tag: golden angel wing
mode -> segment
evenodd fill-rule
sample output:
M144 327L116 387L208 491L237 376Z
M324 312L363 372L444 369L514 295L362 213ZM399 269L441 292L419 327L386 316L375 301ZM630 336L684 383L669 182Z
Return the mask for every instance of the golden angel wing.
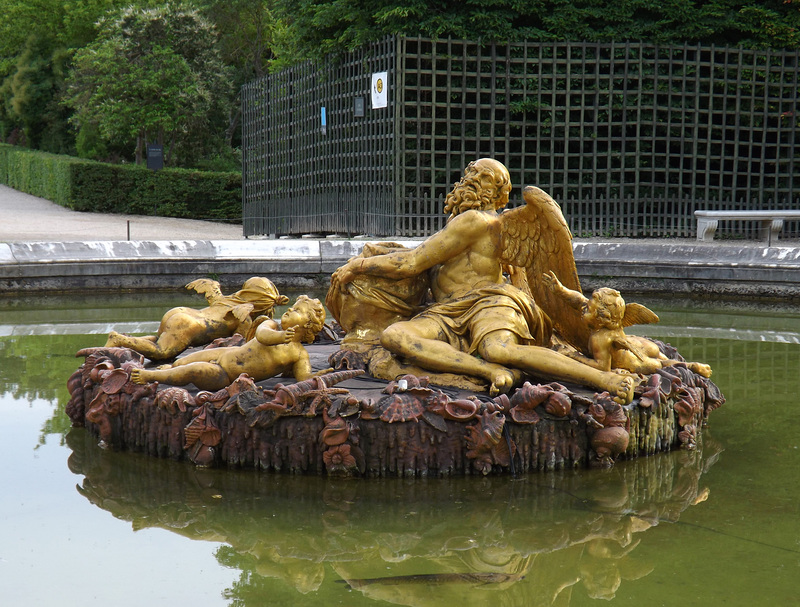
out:
M659 319L658 315L643 305L636 303L626 303L624 315L622 321L622 325L625 327L640 324L651 324L658 323Z
M580 310L568 306L543 283L542 274L552 270L563 285L569 289L580 292L580 285L572 248L572 236L558 203L539 187L527 186L523 191L524 206L503 212L500 216L502 262L524 268L531 295L538 306L544 310L551 319L558 334L567 342L582 352L587 353L589 332L581 318Z
M224 297L221 291L219 282L215 280L204 278L197 279L185 285L185 288L193 290L200 294L204 295L208 303L212 304L217 300Z
M239 304L230 309L229 313L232 313L239 323L245 323L251 320L251 315L254 308L252 304L246 303L244 304Z

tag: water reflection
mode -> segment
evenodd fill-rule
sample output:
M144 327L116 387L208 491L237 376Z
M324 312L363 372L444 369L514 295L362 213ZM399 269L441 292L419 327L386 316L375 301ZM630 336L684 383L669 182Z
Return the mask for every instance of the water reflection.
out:
M643 302L663 318L647 332L674 345L688 358L709 362L728 403L713 414L699 454L679 452L618 464L613 470L533 474L520 481L498 478L333 481L240 471L199 470L185 464L131 454L104 452L83 430L70 430L64 407L69 398L65 381L81 361L73 357L78 348L105 343L103 331L85 328L151 321L170 307L192 303L176 297L141 303L122 298L96 310L96 302L42 300L1 308L0 317L0 389L4 436L0 446L6 465L0 468L0 587L8 604L85 605L165 604L165 596L180 587L179 605L374 605L377 599L403 605L475 604L584 606L614 596L613 605L794 604L800 572L800 487L794 480L800 465L799 351L800 311L789 308L756 310L697 303ZM154 552L167 554L168 572L153 572ZM97 560L102 561L102 580L85 578Z
M322 591L338 584L370 598L401 605L486 604L490 600L499 605L561 605L577 584L592 598L613 598L625 580L639 579L653 571L653 565L635 558L642 533L661 522L677 522L684 511L709 497L701 478L717 460L722 447L708 437L697 452L680 452L623 463L609 471L532 475L520 481L502 478L348 481L273 475L244 471L202 470L180 463L131 454L110 453L97 447L93 438L84 430L73 430L67 435L70 471L84 477L78 489L91 503L132 524L133 528L159 527L190 538L226 543L215 553L220 564L242 570L239 583L227 592L240 605L258 605L265 580L277 580L301 594Z

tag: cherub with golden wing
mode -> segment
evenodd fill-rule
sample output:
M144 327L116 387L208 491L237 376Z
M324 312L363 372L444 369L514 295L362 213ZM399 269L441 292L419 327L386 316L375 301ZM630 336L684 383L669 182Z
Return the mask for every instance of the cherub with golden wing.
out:
M354 258L333 274L331 288L343 288L359 274L405 279L428 271L435 303L409 320L392 324L381 333L382 346L397 356L426 370L461 374L481 378L490 383L490 393L506 392L513 387L516 377L512 370L551 380L572 382L608 392L621 402L629 402L633 397L634 378L599 370L568 357L550 348L553 325L549 311L535 300L542 271L528 271L527 264L537 268L556 269L565 284L577 284L569 233L559 209L556 217L550 211L537 208L541 190L526 190L527 207L497 214L507 203L512 186L506 166L492 159L481 159L471 163L446 199L445 209L450 215L446 226L417 247L367 258ZM513 285L508 279L508 271L515 282L521 277L520 264L525 269L530 291ZM552 258L567 254L565 266L574 272L573 283ZM558 238L552 239L549 230L566 230L567 248ZM580 328L578 324L560 320L555 306L553 310L557 326Z
M659 317L648 308L638 303L626 303L618 291L607 287L596 289L588 299L581 292L565 287L553 272L545 272L543 279L549 290L568 306L579 313L584 325L589 332L588 355L578 352L566 353L573 358L601 370L619 369L641 374L651 374L662 368L685 362L668 358L653 341L644 337L625 335L624 328L632 325L658 323ZM711 377L711 369L706 363L686 362L687 367L705 377Z
M157 335L138 337L113 332L109 334L106 347L127 347L155 361L161 361L173 358L189 347L205 345L216 339L239 334L246 339L250 338L261 320L272 317L274 306L288 303L288 298L280 294L272 281L262 277L252 277L246 281L240 290L231 295L223 296L218 282L210 279L198 279L187 284L188 288L205 295L208 306L202 309L179 307L168 310L162 318Z
M588 353L589 331L579 314L573 308L565 307L562 300L542 279L543 274L552 273L565 287L577 292L581 290L573 253L571 233L557 202L539 187L527 186L523 191L524 206L505 211L498 217L502 223L501 235L502 261L510 266L509 271L512 283L530 294L536 303L551 319L556 336L581 352Z

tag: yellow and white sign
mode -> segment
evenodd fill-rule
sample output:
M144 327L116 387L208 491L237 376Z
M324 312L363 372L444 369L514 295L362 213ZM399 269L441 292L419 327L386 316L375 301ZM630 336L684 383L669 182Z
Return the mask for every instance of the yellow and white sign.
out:
M373 109L384 108L388 106L388 73L385 72L372 73L371 100Z

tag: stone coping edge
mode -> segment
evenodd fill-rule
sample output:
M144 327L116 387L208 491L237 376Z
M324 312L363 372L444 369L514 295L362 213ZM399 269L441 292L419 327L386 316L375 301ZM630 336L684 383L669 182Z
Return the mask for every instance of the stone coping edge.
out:
M180 288L184 280L204 276L223 276L230 279L232 285L248 275L266 275L280 286L308 288L314 285L325 286L330 273L348 259L358 254L365 243L390 240L311 239L243 240L37 242L0 243L0 292L134 288ZM757 297L800 297L800 246L766 246L750 241L731 243L648 240L574 241L573 248L583 287L589 290L603 284L627 291L695 292L751 295ZM422 240L392 239L409 247L417 246Z

